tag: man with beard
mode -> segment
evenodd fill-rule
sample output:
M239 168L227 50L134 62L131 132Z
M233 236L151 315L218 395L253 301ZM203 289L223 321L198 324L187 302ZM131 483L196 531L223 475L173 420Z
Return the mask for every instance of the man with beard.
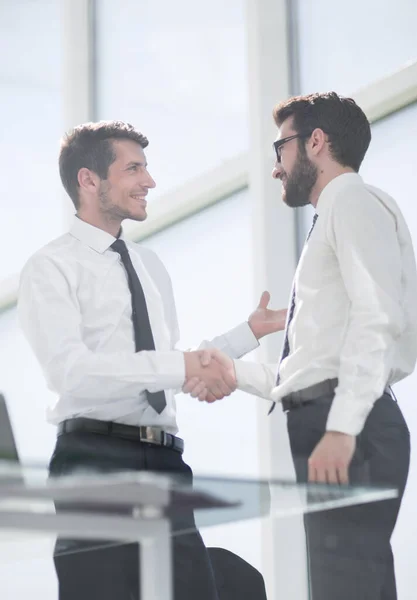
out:
M280 134L275 142L276 160L273 177L282 181L283 199L289 207L300 207L310 203L316 210L312 226L298 264L291 293L283 350L277 371L272 371L266 366L229 359L216 352L211 353L237 380L238 388L254 394L280 402L286 414L291 449L298 481L337 484L372 484L398 488L399 496L394 500L309 514L305 518L312 600L395 600L397 595L390 539L396 522L408 474L410 449L408 428L389 387L414 371L417 353L417 277L412 241L405 221L395 201L383 191L364 183L358 172L371 139L370 127L365 115L353 100L331 93L292 98L278 105L272 112ZM186 384L185 390L203 399L212 397L206 385L201 383L193 388Z
M75 207L76 214L70 231L43 247L30 258L21 275L18 309L21 325L45 374L49 387L60 396L48 412L48 421L58 426L58 437L50 465L51 476L68 475L79 471L97 473L131 470L162 472L176 475L191 484L192 471L182 458L184 443L177 435L174 390L180 389L186 379L196 377L205 380L215 399L231 393L236 381L215 361L203 368L204 352L181 352L175 349L179 333L171 280L162 263L152 251L125 238L121 224L126 218L142 223L147 217L147 198L155 183L149 172L144 151L148 144L147 138L128 123L117 121L81 124L63 138L59 160L61 180ZM60 600L136 600L139 596L138 548L135 544L113 545L58 539L55 555ZM195 527L192 510L184 510L172 523L173 530L187 530L187 534L173 536L174 564L174 597L178 600L218 600L211 564L201 537ZM231 356L238 357L255 348L260 337L284 327L286 311L273 311L267 308L269 295L264 292L259 305L246 322L210 342Z

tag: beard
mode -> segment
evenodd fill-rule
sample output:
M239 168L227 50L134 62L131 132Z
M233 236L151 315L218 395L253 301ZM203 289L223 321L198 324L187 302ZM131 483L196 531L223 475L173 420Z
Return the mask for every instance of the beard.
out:
M308 158L304 147L300 147L298 151L297 160L290 175L284 174L286 181L285 185L283 185L282 196L283 201L289 206L294 208L304 206L310 204L310 195L313 188L316 183L318 176L318 168Z
M106 180L102 180L100 184L99 193L98 192L100 211L109 221L119 221L121 222L126 219L129 219L137 221L143 221L147 218L146 211L140 214L134 213L128 209L123 208L113 201L111 193L112 187L110 183Z

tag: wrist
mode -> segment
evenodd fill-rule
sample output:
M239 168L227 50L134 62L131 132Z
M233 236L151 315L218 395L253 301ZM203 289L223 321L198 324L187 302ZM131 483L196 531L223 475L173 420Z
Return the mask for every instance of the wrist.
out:
M329 437L338 438L344 437L345 438L353 438L357 437L353 435L345 432L334 430L326 430L325 435L328 435Z
M263 337L264 337L265 333L263 333L259 330L257 329L256 325L252 323L250 319L247 322L249 327L251 330L253 334L258 341Z

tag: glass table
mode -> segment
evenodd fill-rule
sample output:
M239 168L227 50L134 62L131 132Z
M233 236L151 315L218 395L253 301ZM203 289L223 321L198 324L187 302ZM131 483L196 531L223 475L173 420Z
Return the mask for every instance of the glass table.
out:
M44 541L44 551L52 553L54 540L57 535L77 540L93 540L107 544L140 543L141 600L172 600L172 567L170 518L192 508L199 527L206 527L258 518L280 519L293 515L380 501L395 498L398 493L393 489L364 487L332 486L315 484L303 485L283 480L262 480L200 476L195 477L192 489L176 477L150 473L125 472L98 475L87 473L48 479L45 466L21 466L13 462L1 461L0 467L0 543L25 560L36 560L37 556L31 556L30 547L35 535ZM174 536L187 533L176 529ZM43 596L40 588L34 595ZM39 553L39 544L32 545ZM61 553L72 551L64 548ZM55 502L60 510L55 511ZM93 549L91 544L85 551Z

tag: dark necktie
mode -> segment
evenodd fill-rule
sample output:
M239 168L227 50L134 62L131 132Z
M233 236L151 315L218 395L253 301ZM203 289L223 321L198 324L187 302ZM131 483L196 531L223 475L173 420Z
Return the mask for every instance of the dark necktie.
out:
M117 239L111 246L112 249L120 254L122 262L127 273L129 289L130 289L132 306L132 317L134 332L136 352L143 350L155 350L155 345L150 323L145 297L142 286L133 265L126 245L123 240ZM166 406L166 399L164 391L161 391L152 393L146 390L147 399L150 405L156 412L161 413Z
M278 387L280 380L279 368L282 362L289 354L289 329L295 310L295 297L296 299L295 281L293 284L291 298L291 303L287 318L284 343L282 353L280 358L276 383ZM315 213L313 220L312 225L309 231L306 240L305 244L309 239L316 223L319 214ZM276 403L274 402L269 411L268 415L275 409Z

